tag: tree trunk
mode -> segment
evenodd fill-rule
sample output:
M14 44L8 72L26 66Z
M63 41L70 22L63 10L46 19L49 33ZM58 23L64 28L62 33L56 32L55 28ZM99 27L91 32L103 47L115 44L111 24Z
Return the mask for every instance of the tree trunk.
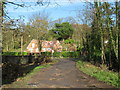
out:
M7 43L6 49L7 47L7 51L9 51L9 47Z
M119 27L119 16L120 18L119 13L118 11L120 6L118 6L118 2L117 0L115 4L116 10L116 29L117 33L116 34L117 38L116 39L116 44L115 48L116 46L116 50L117 60L118 58L118 43L119 31L120 30Z
M12 31L12 39L13 49L13 51L15 47L14 40L14 31Z
M1 13L0 18L1 22L0 23L4 22L3 21L4 11L4 2L2 1L0 1L0 9L1 7L0 11L0 15ZM1 23L1 25L2 25L2 24Z
M118 19L119 23L118 21L118 54L119 52L118 57L118 65L119 63L118 67L118 69L119 67L118 72L120 72L120 59L119 61L120 57L120 9L118 12L118 17L119 15ZM118 6L119 8L120 6L120 0ZM119 77L120 78L120 74ZM120 79L119 80L120 83Z
M101 41L101 59L103 65L105 62L105 56L104 43L104 34L102 26L102 12L100 6L101 6L101 2L97 3L99 2L95 2L95 6L97 10L96 13L96 15L98 23L98 29L100 32L101 37L100 35Z
M2 48L2 35L3 23L3 14L4 16L3 12L4 14L3 10L4 12L3 8L4 4L3 1L0 1L0 29L1 27L0 32L0 36L1 34L0 41L0 48Z
M112 66L111 54L111 50L112 46L111 48L112 44L111 46L111 40L109 35L109 68L113 67Z
M21 54L22 56L23 48L23 36L21 36Z

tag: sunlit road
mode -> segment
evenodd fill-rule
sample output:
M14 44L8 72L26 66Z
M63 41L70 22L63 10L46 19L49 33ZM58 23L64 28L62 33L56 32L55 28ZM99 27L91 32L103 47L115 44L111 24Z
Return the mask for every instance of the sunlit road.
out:
M66 59L58 59L61 61L49 68L46 68L38 72L36 75L32 76L31 80L29 80L29 83L27 85L31 87L38 88L112 88L112 86L106 84L106 83L99 81L94 78L87 75L78 70L75 66L75 64L74 60Z

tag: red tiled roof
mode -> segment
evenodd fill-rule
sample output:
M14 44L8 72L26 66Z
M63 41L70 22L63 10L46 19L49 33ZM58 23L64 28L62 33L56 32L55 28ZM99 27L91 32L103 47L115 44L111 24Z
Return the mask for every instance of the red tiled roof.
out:
M58 51L58 49L60 49L59 52L61 50L62 52L62 46L61 46L59 41L42 41L42 52L49 51L53 51L51 50Z
M41 52L53 52L51 51L61 52L63 47L62 48L61 43L65 43L64 42L54 41L48 41L43 40L39 41L41 42L41 47L42 45ZM39 49L38 40L33 39L29 44L26 51L30 53L39 53L40 52ZM76 51L76 49L77 49L75 44L70 45L72 44L67 44L68 49L66 50L71 51Z
M49 41L41 40L42 44L41 45L42 47L41 52L46 52L49 51L47 52L52 52L52 50L60 52L61 50L62 52L62 46L61 46L59 41ZM34 38L29 44L27 48L27 52L34 53L39 53L40 51L39 50L39 46L38 48L39 44L38 46L38 40L34 40Z

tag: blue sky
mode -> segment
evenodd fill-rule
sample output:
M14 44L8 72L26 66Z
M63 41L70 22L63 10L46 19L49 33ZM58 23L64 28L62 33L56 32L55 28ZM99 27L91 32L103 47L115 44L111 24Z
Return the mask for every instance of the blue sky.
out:
M21 16L24 16L25 22L28 22L30 18L34 13L41 12L44 10L46 12L50 15L49 17L53 20L59 19L60 18L69 17L73 16L72 17L76 18L76 12L77 10L81 10L84 9L84 3L79 1L80 0L74 0L70 2L67 0L62 1L60 0L56 0L59 5L56 5L55 2L51 2L51 3L48 7L44 6L37 6L39 5L35 6L34 3L36 2L18 2L20 3L24 3L28 6L31 5L31 7L24 8L20 7L18 7L18 8L12 5L11 4L7 5L6 9L8 13L8 17L9 16L13 19L18 19L20 15ZM18 9L15 9L16 8Z
M78 13L75 13L79 10L81 10L85 9L85 5L84 7L85 3L83 2L88 1L93 1L91 0L50 0L50 2L49 6L48 7L44 6L38 6L40 5L35 6L35 2L38 0L8 0L11 1L19 3L24 3L28 6L31 5L31 7L27 7L23 8L24 7L18 7L14 5L14 6L10 4L7 5L6 9L8 13L8 17L9 16L13 19L19 19L19 16L24 16L25 22L28 22L32 15L36 13L41 12L45 10L45 12L49 14L50 19L55 20L60 18L73 17L75 20L76 18L76 14ZM81 11L80 17L82 17L83 16ZM49 0L42 0L45 1L49 1ZM111 1L115 1L113 0L108 0ZM56 3L58 4L60 5L56 5Z

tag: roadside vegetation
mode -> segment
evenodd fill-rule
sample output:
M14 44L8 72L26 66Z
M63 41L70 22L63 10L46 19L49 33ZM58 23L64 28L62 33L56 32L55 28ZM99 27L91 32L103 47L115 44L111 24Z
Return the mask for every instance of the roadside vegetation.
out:
M116 73L112 71L107 70L106 67L105 67L101 69L101 68L94 65L88 62L87 62L80 60L78 61L76 61L76 67L81 71L91 76L96 78L101 81L105 82L109 84L120 88L120 84L118 76L118 73Z

